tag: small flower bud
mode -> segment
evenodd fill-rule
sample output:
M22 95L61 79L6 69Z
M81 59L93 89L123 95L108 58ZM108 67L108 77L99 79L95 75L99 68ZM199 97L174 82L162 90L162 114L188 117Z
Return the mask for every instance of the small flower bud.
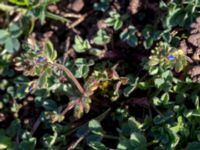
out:
M39 58L38 56L37 63L40 63L44 61L44 58L40 56Z
M31 84L29 87L29 92L32 92L33 88L33 86Z
M169 55L168 58L168 60L172 61L175 60L175 56L171 55Z

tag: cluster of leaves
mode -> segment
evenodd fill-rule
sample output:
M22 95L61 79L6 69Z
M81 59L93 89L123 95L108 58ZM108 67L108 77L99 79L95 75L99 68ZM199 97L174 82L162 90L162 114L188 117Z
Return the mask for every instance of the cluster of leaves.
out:
M161 150L186 149L191 150L200 149L200 125L198 119L200 115L199 100L200 85L193 82L187 75L188 61L189 57L184 50L178 48L181 40L187 38L188 27L199 14L200 0L172 0L168 2L161 1L152 3L148 2L144 8L142 4L134 16L129 12L131 8L128 3L108 0L95 0L92 4L83 6L88 8L82 10L85 14L77 20L67 19L61 15L55 14L48 10L48 6L62 4L64 0L9 0L0 2L0 9L3 13L0 19L5 20L0 31L0 149L6 150L19 149L27 149L31 150L38 149L86 149L105 150L109 149L130 150L144 150L148 149ZM54 40L44 40L43 46L39 46L41 41L36 41L35 45L39 48L33 47L28 36L42 27L51 26L52 22L66 25L73 34L67 53L73 52L73 56L67 56L53 46L57 44ZM86 27L90 17L103 21L103 25L93 30L89 29L79 30L82 26ZM150 23L148 12L156 10L158 14ZM77 14L69 13L67 16L77 18ZM85 35L85 30L94 32L92 35ZM86 13L90 8L96 13ZM73 24L73 29L67 25ZM134 58L139 59L140 64ZM24 42L28 40L28 45ZM76 24L84 24L79 26Z

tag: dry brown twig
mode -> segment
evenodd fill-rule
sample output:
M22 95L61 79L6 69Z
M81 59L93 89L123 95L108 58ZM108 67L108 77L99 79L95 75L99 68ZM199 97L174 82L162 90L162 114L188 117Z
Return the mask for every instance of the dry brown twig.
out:
M41 122L41 115L40 115L34 124L32 130L31 131L31 135L33 135L38 128Z
M76 21L69 25L68 26L69 29L75 28L75 27L85 20L85 18L89 15L85 14L81 16L76 20Z
M78 100L74 100L74 102L67 105L67 107L63 110L61 114L64 116L64 115L76 105L77 101L80 101L80 99L76 99Z
M77 14L69 13L61 13L62 16L68 18L81 18L83 16L81 14Z
M71 150L75 149L78 145L85 137L86 136L89 134L90 130L87 130L84 134L80 136L77 140L68 147L67 150Z
M65 52L63 62L64 65L66 61L66 60L68 57L70 53L69 49L70 45L70 38L71 40L70 36L68 36L66 41L65 48Z

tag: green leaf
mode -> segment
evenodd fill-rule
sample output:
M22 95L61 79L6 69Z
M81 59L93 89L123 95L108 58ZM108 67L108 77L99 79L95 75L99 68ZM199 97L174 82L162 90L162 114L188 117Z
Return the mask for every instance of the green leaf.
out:
M99 122L98 121L93 119L93 120L90 121L88 125L89 128L91 129L92 133L99 135L102 135L103 137L103 130Z
M90 142L89 145L92 149L97 150L108 150L108 149L103 143L97 142L93 141L95 142Z
M93 65L94 65L94 61L93 60L89 60L82 58L77 58L75 61L75 65L78 67L72 67L75 68L74 71L74 73L75 77L80 78L84 77L85 79L88 75L89 71L89 67Z
M157 88L160 88L165 82L165 80L161 78L156 78L158 79L155 79L154 83Z
M147 49L151 48L152 44L153 46L154 41L158 40L160 37L160 31L156 29L154 29L156 28L150 25L146 25L144 29L143 28L142 33L145 39L143 43L143 44L146 50Z
M18 131L19 131L21 127L20 122L19 120L13 120L9 127L6 129L6 134L9 135L10 138L14 138L16 136L17 132Z
M54 61L57 57L57 53L53 46L53 44L49 41L48 41L45 46L45 56L48 58L52 61Z
M166 70L168 71L163 72L161 76L163 77L161 78L167 79L173 76L171 71L170 70Z
M40 89L41 88L46 87L48 83L47 83L49 75L49 74L48 70L45 70L44 73L42 73L39 77L38 85Z
M167 104L169 100L169 93L165 93L161 96L161 100L163 104Z
M84 66L90 66L94 65L94 60L90 59L91 60L88 60L84 58L78 58L75 60L75 64L77 67Z
M133 47L137 46L138 42L138 40L136 36L132 36L132 38L129 38L131 39L127 41L128 45L132 47Z
M100 0L100 2L94 4L94 8L95 10L105 12L109 7L110 0Z
M134 149L132 146L131 147L130 140L124 137L120 137L120 141L117 146L117 149L120 150L128 150L131 149L129 150Z
M171 128L172 132L177 133L182 130L184 129L184 125L183 118L182 116L178 116L177 121L178 121L176 125L172 127Z
M200 146L200 142L192 142L188 144L187 149L188 150L199 150Z
M153 66L149 68L149 74L152 75L156 75L159 71L159 67L155 66ZM153 61L149 61L149 63L153 63ZM155 61L154 63L156 63Z
M87 65L87 60L83 58L77 58L75 61L75 65L79 67L80 66Z
M75 43L79 45L81 45L83 43L83 39L79 36L75 36Z
M81 118L84 112L84 109L82 103L78 104L77 104L74 109L74 117L78 119Z
M136 30L137 29L133 26L130 26L126 29L128 30L123 31L120 35L121 40L126 41L129 46L133 47L137 46L138 42L138 40L135 34Z
M176 13L173 14L173 16L171 16L169 20L169 24L172 26L177 26L177 25L182 27L182 25L183 27L187 18L188 13L187 15L187 13L182 10L184 9L179 9L181 10L177 10Z
M105 31L101 29L97 32L97 34L94 39L93 39L95 44L100 45L104 45L109 43L110 42L110 38L107 34L106 31Z
M101 142L103 137L101 135L90 133L92 134L89 134L86 138L87 143L89 144L93 142L99 142L100 143Z
M85 78L86 78L89 72L89 67L85 65L81 65L83 66L79 66L77 70L76 68L75 75L75 77L80 78L84 77Z
M159 64L160 61L158 57L154 56L151 56L151 57L148 63L150 66L157 66L155 65ZM155 67L154 69L156 69Z
M28 6L29 4L27 0L8 0L9 2L15 4L15 5L24 6Z
M162 0L161 0L159 4L160 9L165 10L167 9L167 4Z
M146 49L150 49L153 44L154 40L153 42L153 39L149 38L145 40L143 44L145 48Z
M42 139L42 144L43 144L45 148L49 148L50 149L54 144L57 137L55 136L57 135L50 136L52 135L47 134L43 136Z
M6 39L5 43L5 47L7 51L11 53L15 53L19 48L20 46L20 44L17 38L16 40L14 37L14 39L10 37Z
M135 79L131 79L133 80L129 79L128 85L123 91L124 96L127 97L136 89L139 79L138 77Z
M57 106L56 102L50 99L46 100L43 100L42 102L42 106L43 106L45 110L50 111L52 111L56 109L57 107Z
M24 139L19 145L19 149L22 150L28 150L26 149L31 150L35 150L36 142L36 138L30 137L28 139Z
M153 104L156 106L160 105L161 103L160 99L157 97L153 97L152 100L153 100Z
M146 82L139 82L138 84L138 88L144 90L146 90L152 87L151 82L150 84L147 80Z
M11 23L9 26L8 31L9 31L11 36L13 37L11 38L16 38L20 36L22 33L22 28L20 28L18 24L14 23Z
M108 26L114 26L112 25L116 22L115 21L113 18L109 18L104 21L106 22Z
M12 147L13 143L12 143L10 138L4 135L0 135L0 149L3 149L1 150L6 149L10 149Z
M169 121L174 115L174 113L170 111L169 111L165 113L161 116L160 115L156 116L153 120L155 124L159 125L162 124L167 123L167 121Z
M187 64L187 61L185 56L184 55L182 56L178 56L178 57L175 64L175 70L178 72L182 71Z
M137 133L135 132L131 134L130 138L130 142L133 147L138 150L146 150L146 145L147 147L146 143L147 145L146 140L146 139L141 133Z
M129 117L128 120L128 125L132 132L134 131L135 132L139 132L143 125L143 124L139 122L133 117Z
M84 48L86 49L90 49L91 48L90 44L88 40L85 40L83 43Z
M90 107L91 99L87 97L86 98L85 96L83 105L84 107L84 112L87 113L91 110L90 109L91 105Z
M105 20L105 21L107 25L112 27L116 30L118 30L122 27L123 23L123 21L120 15L120 14L115 11L110 11L112 12L109 12L110 17Z
M122 27L123 23L121 20L116 20L116 21L113 27L114 27L115 30L118 30Z
M104 56L105 52L105 51L95 48L90 48L92 49L89 49L88 53L92 55L96 56L100 58Z
M169 31L166 32L166 31L161 34L161 35L163 39L167 42L171 42L172 38L172 37Z
M90 48L91 50L91 46L88 40L84 40L79 36L75 36L75 43L73 45L74 50L79 53L83 53L89 50Z
M6 30L1 29L0 32L0 44L3 44L9 36L9 32Z

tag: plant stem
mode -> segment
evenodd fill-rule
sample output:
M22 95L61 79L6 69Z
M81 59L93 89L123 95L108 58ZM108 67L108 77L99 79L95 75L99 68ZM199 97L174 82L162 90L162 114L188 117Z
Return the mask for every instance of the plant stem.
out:
M116 136L110 135L103 135L103 138L115 140L119 140L120 139Z
M154 104L151 104L152 108L161 116L163 116L163 115L157 108Z
M24 8L21 8L13 6L0 3L0 10L8 12L14 11L22 13L24 16L28 10ZM56 20L63 22L69 22L69 20L61 16L54 14L50 12L46 11L46 17L51 19Z
M40 114L33 126L33 127L31 131L31 135L33 135L39 126L41 122L41 114Z
M65 72L67 76L74 84L82 95L84 95L85 94L85 90L84 89L78 81L74 76L70 70L63 65L61 64L56 63L52 64L54 65L59 69Z
M28 11L26 9L22 8L18 8L13 6L7 5L0 3L0 10L8 12L15 11L19 12L23 14L24 14Z
M87 130L84 134L80 136L77 140L68 147L67 150L74 150L78 145L90 132L90 130Z
M46 17L50 19L57 20L63 22L69 22L69 20L61 16L54 14L50 12L46 12Z
M148 143L147 142L147 147L148 147L154 144L158 143L158 141L156 140L154 140L152 141Z

